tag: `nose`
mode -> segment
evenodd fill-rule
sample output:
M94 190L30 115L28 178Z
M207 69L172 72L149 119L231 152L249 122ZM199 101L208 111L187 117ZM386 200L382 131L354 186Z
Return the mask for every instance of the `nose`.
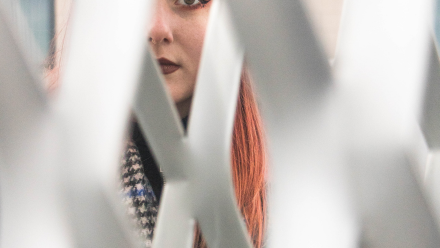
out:
M170 12L168 9L167 1L157 0L155 10L153 14L152 25L149 34L149 41L154 45L173 42L173 36L172 31L170 25Z

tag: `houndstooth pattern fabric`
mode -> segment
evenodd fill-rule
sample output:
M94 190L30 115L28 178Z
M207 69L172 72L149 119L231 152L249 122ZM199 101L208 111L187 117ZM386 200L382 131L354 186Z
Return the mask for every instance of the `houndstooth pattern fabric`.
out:
M137 147L132 141L128 141L127 146L122 161L121 171L122 179L122 190L123 200L127 208L128 215L133 219L138 230L138 233L141 239L145 242L145 246L148 248L152 246L152 240L154 232L154 228L157 218L158 204L156 197L150 184L145 175L140 155Z

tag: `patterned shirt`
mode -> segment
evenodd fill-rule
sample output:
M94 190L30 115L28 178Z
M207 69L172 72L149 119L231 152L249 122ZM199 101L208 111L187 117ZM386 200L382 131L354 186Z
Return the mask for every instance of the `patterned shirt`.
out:
M128 215L133 219L138 230L138 234L148 248L152 246L152 239L154 232L154 227L156 222L158 209L158 202L150 183L145 175L143 166L138 148L133 141L129 141L122 160L121 172L122 178L122 191L123 201L127 208Z

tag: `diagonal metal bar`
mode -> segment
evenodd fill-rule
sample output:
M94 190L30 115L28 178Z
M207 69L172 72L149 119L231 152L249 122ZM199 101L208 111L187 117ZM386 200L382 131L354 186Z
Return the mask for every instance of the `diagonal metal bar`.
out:
M154 247L191 247L193 235L194 222L191 215L190 202L188 194L188 180L187 176L188 172L189 164L186 160L187 154L187 149L185 149L183 127L179 120L176 109L168 93L163 79L156 63L152 58L150 51L146 51L144 58L140 83L135 102L135 113L143 132L148 140L149 146L153 152L155 158L163 172L167 182L164 189L154 236Z
M236 25L245 45L251 71L255 79L257 92L260 98L264 124L267 134L270 163L269 225L271 235L268 240L269 247L355 247L356 231L353 209L350 203L346 170L342 155L342 149L338 126L341 114L336 96L332 94L332 77L327 60L306 16L300 0L280 1L275 4L270 0L257 1L245 0L241 1L229 1Z
M151 56L151 52L147 52L144 60L142 69L141 82L138 89L135 104L135 113L151 148L155 157L168 180L181 179L185 177L185 166L180 163L181 159L178 155L183 146L182 142L184 135L183 127L179 120L177 112L173 102L168 93L163 79L156 63ZM176 154L175 156L170 154L171 151Z
M331 80L330 69L320 44L315 37L300 0L281 2L273 5L269 0L260 1L256 4L249 0L229 1L237 29L246 46L247 55L253 74L256 78L257 88L264 102L268 98L268 107L273 105L277 111L266 111L270 118L279 121L289 118L293 106L300 101L305 101L312 96L324 92L329 87Z
M0 68L2 72L0 75L0 82L2 89L0 92L1 113L0 118L1 124L0 135L1 144L6 154L13 153L20 150L21 143L26 136L23 130L27 130L33 124L35 120L40 118L40 115L48 111L47 100L44 95L43 89L39 87L42 84L31 66L24 54L24 50L19 46L20 42L17 35L13 35L7 14L0 4L0 30L2 38L0 42L1 51Z
M70 210L74 233L74 241L81 247L134 247L138 246L128 235L120 200L115 193L115 180L119 177L118 169L125 129L141 68L142 56L146 43L144 28L153 1L138 0L130 1L76 0L72 25L65 70L62 80L57 109L65 140L63 154L64 166L66 173L65 188L69 196L66 200Z
M353 92L362 92L364 99L374 94L381 97L384 101L386 108L377 108L384 115L390 117L385 121L381 121L369 124L383 126L381 130L388 133L385 137L391 135L405 135L409 133L415 120L419 115L421 104L421 98L425 83L421 82L426 72L429 31L429 25L432 15L431 11L432 1L426 0L415 3L408 1L403 2L396 8L397 1L388 0L375 2L359 1L347 1L343 18L341 29L338 53L336 57L335 70L340 85ZM383 103L375 101L375 107ZM402 28L405 23L409 28ZM413 18L406 18L409 14ZM397 125L403 128L396 129ZM363 134L370 136L369 132ZM373 102L373 96L369 99ZM389 110L393 113L385 113Z
M1 153L0 174L1 215L0 247L28 247L32 246L49 247L68 247L72 245L57 185L59 176L56 168L58 143L57 129L53 122L52 113L42 89L40 80L30 64L27 56L21 46L22 43L18 40L2 3L0 3L0 63L0 146ZM23 239L23 232L28 234Z
M231 164L231 158L230 154L232 141L232 134L239 89L241 72L243 64L244 48L235 30L228 6L227 1L217 1L213 3L199 70L197 85L195 90L188 133L188 143L192 153L193 165L191 173L193 201L195 206L194 213L201 227L202 232L210 247L251 247L250 242L243 222L243 218L238 210L232 183ZM224 216L231 216L231 218L224 218Z
M440 138L438 126L440 120L438 116L439 107L440 81L440 62L437 38L432 33L429 46L429 60L427 82L424 95L422 113L420 121L420 131L417 136L419 140L415 149L413 149L417 159L416 162L417 169L419 182L422 182L423 188L425 191L427 199L431 205L433 210L433 216L436 217L437 226L440 221L440 199L439 195L440 189L439 185L440 173L439 165L440 151L439 153Z
M172 179L165 184L158 214L158 217L154 232L153 247L155 248L168 247L166 248L180 247L189 248L193 246L194 230L195 223L193 213L191 206L192 199L190 193L190 182L183 180L177 181ZM182 161L184 161L185 157L181 157Z
M438 42L433 34L430 43L430 53L428 75L427 83L426 88L424 94L424 98L421 121L421 125L427 142L431 149L435 149L440 147L440 133L438 129L440 125L440 102L440 61L439 57Z
M347 1L342 25L338 52L335 64L335 72L346 107L346 112L349 119L346 124L352 131L347 132L347 156L350 160L358 209L362 225L361 242L373 247L437 247L440 243L438 229L412 167L422 166L413 160L414 146L413 136L419 131L418 121L424 84L426 64L428 60L429 28L432 15L433 1L428 1L360 0L358 1Z

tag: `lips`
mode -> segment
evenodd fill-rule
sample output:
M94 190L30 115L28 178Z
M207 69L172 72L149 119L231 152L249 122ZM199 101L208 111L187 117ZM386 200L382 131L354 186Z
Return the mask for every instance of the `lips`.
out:
M171 61L167 59L163 58L159 58L158 61L163 74L165 75L170 74L176 71L180 68L180 65L178 65Z

